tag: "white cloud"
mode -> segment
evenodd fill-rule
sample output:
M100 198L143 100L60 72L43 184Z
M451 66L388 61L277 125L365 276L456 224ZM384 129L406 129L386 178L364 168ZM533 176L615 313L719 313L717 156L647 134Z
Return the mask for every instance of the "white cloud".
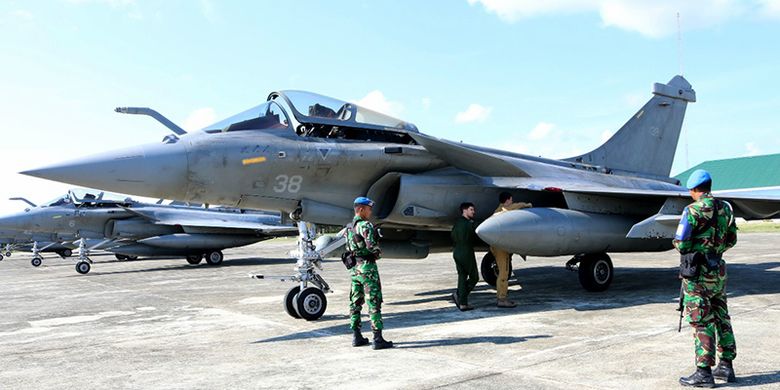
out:
M615 133L614 131L610 130L606 130L601 133L601 142L604 143L610 139Z
M603 27L615 27L655 38L677 34L677 14L679 11L683 29L687 30L706 27L718 24L742 14L750 4L733 0L706 0L690 1L668 0L642 1L594 0L549 0L543 1L521 0L468 0L470 5L480 4L489 12L494 13L504 21L511 22L547 14L566 13L599 12ZM765 9L771 9L770 4L779 0L764 0Z
M206 107L204 108L200 108L195 110L190 113L183 123L183 128L188 131L192 131L201 129L207 126L216 122L216 114L214 109L210 107Z
M98 4L107 5L115 8L131 6L137 5L135 0L67 0L67 2L74 4Z
M424 110L429 110L431 105L431 99L428 97L423 97L421 100L421 104Z
M388 100L381 91L377 90L369 92L366 96L354 102L363 107L388 115L395 117L400 117L403 110L403 106L401 103Z
M540 140L545 138L548 136L555 126L555 125L550 123L544 122L539 122L531 131L528 135L529 140Z
M760 7L760 15L764 17L773 18L780 18L780 0L758 0Z
M746 156L756 156L762 154L762 152L760 148L753 142L749 142L745 144L745 147L747 151Z
M210 0L200 0L200 12L208 22L213 24L219 20L219 16L213 2Z
M33 15L30 11L22 9L18 9L11 12L11 16L16 19L21 20L28 21L32 20L34 16Z
M492 107L486 107L476 103L473 103L468 106L466 110L461 112L457 113L455 117L455 122L458 123L483 122L489 117L492 111Z

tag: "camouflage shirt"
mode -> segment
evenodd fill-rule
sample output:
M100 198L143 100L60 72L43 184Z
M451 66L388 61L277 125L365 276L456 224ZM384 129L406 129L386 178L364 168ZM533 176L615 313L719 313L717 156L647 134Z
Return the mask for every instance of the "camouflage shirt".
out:
M685 208L673 242L678 251L683 254L692 252L721 254L736 244L737 240L737 230L731 206L726 202L714 199L710 193L703 195L698 201L691 204ZM714 226L707 227L713 215L713 205L716 201L718 205L717 230Z
M352 228L347 228L347 235L346 244L347 250L353 252L358 256L373 256L378 260L382 254L378 244L376 231L372 223L363 219L358 216L355 216L352 223Z

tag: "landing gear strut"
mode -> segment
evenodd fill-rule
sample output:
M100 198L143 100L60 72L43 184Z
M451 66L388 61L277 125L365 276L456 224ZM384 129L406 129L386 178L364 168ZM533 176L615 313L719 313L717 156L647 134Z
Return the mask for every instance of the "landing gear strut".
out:
M42 265L43 258L40 254L40 251L47 248L38 248L38 244L36 240L35 242L34 240L32 248L33 257L31 260L31 265L35 267L38 267Z
M298 225L299 234L298 247L294 254L297 259L295 268L296 274L288 277L268 277L269 279L290 280L300 284L292 288L286 293L283 302L284 309L292 318L302 318L308 321L318 320L325 313L327 306L327 299L324 293L331 292L330 287L316 271L316 269L322 269L322 259L313 242L316 234L316 225L299 220ZM252 275L253 278L265 279L264 275Z
M82 237L79 241L79 256L78 261L76 265L76 271L80 274L86 274L90 272L92 260L88 257L90 251L86 244L86 240Z
M566 269L573 271L578 271L578 275L580 283L585 290L593 292L600 292L608 289L613 279L614 273L614 268L610 258L606 253L598 253L594 254L587 254L577 255L566 263Z

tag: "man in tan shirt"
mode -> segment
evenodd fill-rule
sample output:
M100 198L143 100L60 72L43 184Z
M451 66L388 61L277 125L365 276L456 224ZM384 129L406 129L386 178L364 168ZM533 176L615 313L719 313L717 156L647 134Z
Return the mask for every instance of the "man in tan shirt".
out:
M503 249L491 246L490 250L494 257L499 271L496 288L497 290L497 306L501 308L513 308L518 304L508 299L508 288L510 253ZM522 203L524 202L513 203L513 196L507 192L503 192L499 194L499 205L493 214L494 216L504 212L519 209L532 207L532 203Z

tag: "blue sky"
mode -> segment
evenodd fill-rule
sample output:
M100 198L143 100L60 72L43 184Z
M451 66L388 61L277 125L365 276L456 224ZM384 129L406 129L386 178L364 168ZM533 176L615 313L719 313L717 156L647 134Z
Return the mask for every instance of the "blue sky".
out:
M113 113L114 106L151 106L183 126L192 130L264 101L271 90L303 89L363 103L415 123L425 134L547 157L565 157L593 149L622 125L649 98L652 82L665 82L679 72L676 12L681 14L684 76L694 85L699 102L689 105L673 174L704 160L780 152L777 114L780 110L780 0L625 1L606 0L534 1L490 0L375 1L196 1L92 0L0 1L0 140L3 152L0 167L0 212L21 207L2 199L23 194L38 202L54 197L69 186L16 175L18 171L99 151L160 140L169 132L151 119Z

